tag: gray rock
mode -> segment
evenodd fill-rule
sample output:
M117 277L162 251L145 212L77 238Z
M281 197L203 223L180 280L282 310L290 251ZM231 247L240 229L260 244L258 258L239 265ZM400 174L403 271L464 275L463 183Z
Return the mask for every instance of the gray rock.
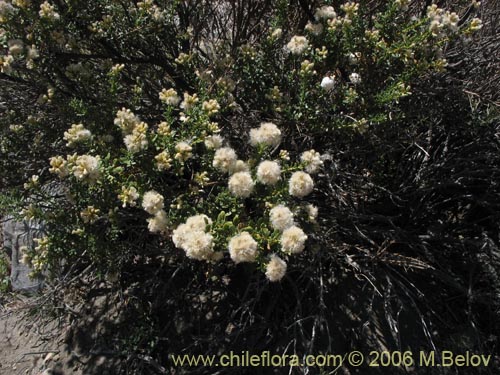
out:
M41 287L42 283L42 279L31 279L29 276L31 268L21 262L23 254L21 249L25 246L29 248L33 247L33 239L41 237L41 231L39 223L28 221L20 222L16 221L11 218L7 218L2 225L3 237L3 248L11 257L11 283L13 291L35 291Z

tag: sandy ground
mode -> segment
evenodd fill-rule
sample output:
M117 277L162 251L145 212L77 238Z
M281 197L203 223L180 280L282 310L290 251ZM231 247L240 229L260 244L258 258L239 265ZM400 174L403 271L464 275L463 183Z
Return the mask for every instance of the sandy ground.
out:
M0 297L0 375L14 375L21 374L38 375L61 374L76 374L76 372L62 371L62 366L58 363L60 358L61 348L59 346L60 340L44 340L44 337L36 332L40 327L26 325L29 320L25 319L25 315L30 305L31 300L30 298L17 295L8 297L8 303Z

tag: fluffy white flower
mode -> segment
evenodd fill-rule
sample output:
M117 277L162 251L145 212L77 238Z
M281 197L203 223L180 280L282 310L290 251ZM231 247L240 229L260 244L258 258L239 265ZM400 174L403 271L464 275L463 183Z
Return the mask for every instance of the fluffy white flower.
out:
M309 173L313 174L317 172L322 167L323 163L320 153L312 149L307 151L303 152L301 156L301 160L305 165L305 170Z
M187 239L188 236L191 231L189 227L184 223L178 226L173 232L172 237L174 244L177 248L182 248Z
M188 159L192 157L192 147L186 142L179 142L175 147L176 152L175 157L175 159L180 160L178 161L184 162Z
M164 150L164 151L155 156L156 164L158 171L162 171L170 169L172 165L171 166L172 160L168 152Z
M293 215L290 209L282 205L278 205L271 209L270 214L270 221L273 228L277 230L282 231L294 224Z
M186 220L186 225L188 229L192 230L201 231L205 231L207 225L211 225L213 223L211 219L206 215L202 214L198 214L190 217Z
M202 104L202 108L207 114L209 116L216 114L220 109L220 106L216 99L211 99L207 101L204 101Z
M312 192L314 187L314 183L310 175L302 171L298 171L293 173L289 181L289 194L296 197L300 198L304 197L308 195Z
M239 172L249 172L250 170L248 165L245 161L241 160L237 160L235 164L230 168L229 173L232 174Z
M280 180L281 176L281 167L277 162L273 161L265 160L260 163L257 169L257 178L260 183L267 185L274 185Z
M357 73L354 72L349 75L349 77L350 81L354 84L356 85L360 83L361 83L361 76Z
M228 247L231 259L236 263L245 262L255 262L257 253L257 248L258 244L248 232L243 232L231 238L229 242Z
M228 147L224 147L216 150L213 161L213 166L220 171L225 172L229 172L233 168L237 161L237 157L236 153L233 148Z
M320 23L314 23L308 22L305 27L305 30L316 36L318 36L322 34L324 28L322 24Z
M148 124L141 122L134 127L131 134L125 135L124 142L128 151L133 152L131 153L136 153L146 148L148 144L147 135Z
M284 276L286 274L287 266L286 262L279 257L273 253L269 262L266 266L265 274L269 281L274 282L281 280Z
M83 124L72 124L71 128L66 131L63 138L67 143L67 147L71 147L78 143L82 143L90 140L92 136L90 131L83 126Z
M231 193L237 197L246 198L250 196L253 191L254 187L254 182L249 172L237 172L231 176L229 180L228 187Z
M143 197L142 206L146 212L153 215L164 208L164 197L160 194L155 191L151 190L151 191L146 192Z
M214 247L212 235L203 231L189 231L184 234L182 243L180 247L186 252L187 257L192 259L203 260L210 260L214 253L213 247Z
M68 176L69 175L69 171L68 167L67 162L62 156L54 156L56 157L51 157L49 160L51 168L49 170L50 173L52 173L56 174L59 178L63 178Z
M326 19L331 19L336 17L336 13L333 7L325 5L317 9L315 13L315 17L317 20Z
M72 171L75 177L80 180L90 183L94 183L100 176L100 172L99 165L100 158L89 155L81 155L76 158Z
M302 229L296 226L291 226L283 231L280 241L281 243L282 251L288 254L297 254L303 251L305 246L305 243L307 239L307 235L303 231Z
M192 108L197 104L199 100L197 96L197 94L190 95L190 94L186 92L183 94L184 98L184 99L181 104L180 107L186 111L190 110Z
M123 108L118 111L114 120L114 124L120 128L124 134L130 134L138 123L140 122L139 118L129 109Z
M298 55L302 54L308 47L309 43L306 37L302 36L296 36L298 35L294 36L293 36L289 42L286 47L289 52L293 54Z
M148 219L148 228L150 232L155 233L164 233L168 231L168 220L167 213L163 210L159 210L153 217Z
M213 135L206 137L206 138L204 142L207 149L218 149L222 147L223 142L223 138L219 135Z
M162 89L162 90L159 94L159 99L164 103L171 106L176 106L180 103L181 99L176 91L172 88L168 89Z
M335 86L335 77L333 76L327 76L323 78L320 85L324 90L328 91L332 90Z
M259 128L254 128L250 130L250 143L252 146L256 146L260 144L273 147L277 146L281 140L281 132L279 128L274 124L269 122L264 122L266 123L261 123Z
M41 18L45 18L48 19L52 21L56 21L60 19L60 15L54 10L54 6L52 5L47 1L46 1L40 5L39 15Z
M126 207L127 205L131 207L135 207L136 206L136 202L139 197L139 195L136 188L132 186L133 187L130 187L122 186L122 190L120 194L119 193L118 198L122 203L122 207Z

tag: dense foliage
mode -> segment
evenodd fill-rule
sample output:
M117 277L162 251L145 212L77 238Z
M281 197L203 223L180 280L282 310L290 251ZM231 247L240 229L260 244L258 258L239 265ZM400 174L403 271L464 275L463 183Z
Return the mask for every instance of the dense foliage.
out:
M167 354L184 351L200 353L253 349L302 354L388 347L414 350L444 347L497 350L499 275L499 188L500 158L495 98L469 93L457 70L474 62L459 59L454 51L473 51L484 31L480 3L455 4L454 9L402 0L379 2L290 3L283 1L214 2L196 1L0 1L0 79L4 85L0 135L1 213L43 222L45 236L25 252L24 260L53 287L51 293L61 306L83 306L93 300L101 282L113 287L108 296L121 311L99 310L112 324L100 339L92 337L91 346L126 357L121 366L139 371L160 371L158 363L168 367ZM78 290L69 302L65 290Z

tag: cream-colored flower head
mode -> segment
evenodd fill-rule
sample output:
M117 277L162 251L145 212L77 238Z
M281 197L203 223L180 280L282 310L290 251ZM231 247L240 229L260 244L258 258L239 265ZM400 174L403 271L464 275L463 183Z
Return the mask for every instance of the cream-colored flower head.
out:
M206 231L206 227L213 224L212 220L206 215L204 214L199 214L189 217L186 221L186 225L188 229L193 230L197 230Z
M75 177L79 180L89 183L94 183L99 178L101 173L99 167L100 158L89 155L81 155L76 158L72 171Z
M136 153L146 148L148 144L147 136L147 132L148 126L146 123L142 122L137 124L133 130L131 134L125 135L124 142L128 151L133 152L131 153Z
M207 136L204 142L207 149L217 149L221 148L224 140L223 139L220 135L210 135L212 136Z
M83 143L91 139L92 136L90 131L85 128L83 124L73 124L64 134L63 140L67 141L67 147L71 147L79 143Z
M123 108L118 111L114 120L114 124L119 127L122 131L124 135L131 134L135 127L140 121L139 118L129 109Z
M322 161L320 153L312 149L313 150L309 150L302 153L301 158L302 163L304 163L306 172L310 173L311 174L317 173L319 170L323 165L323 161Z
M204 101L202 104L202 108L207 114L209 116L216 114L220 109L220 106L216 99L211 99L207 101Z
M231 259L236 263L245 262L255 262L257 254L257 248L258 244L248 232L241 232L241 233L231 238L229 242L228 247Z
M293 214L290 209L283 205L278 205L271 209L270 214L270 221L273 228L277 230L282 231L293 225L294 225Z
M182 102L180 106L183 110L188 111L191 109L198 103L199 99L197 95L197 94L190 95L190 94L186 92L182 95L184 96L184 100Z
M331 75L333 76L327 76L322 79L320 86L326 91L331 91L335 86L335 76Z
M233 168L237 161L237 157L236 153L233 148L227 147L223 147L216 150L213 161L213 166L217 169L222 172L229 172Z
M183 141L176 144L175 149L176 153L174 157L181 162L185 162L187 160L192 157L192 148L189 143Z
M283 231L280 242L281 242L282 251L288 254L296 254L300 253L304 250L306 239L307 241L307 236L302 229L296 226L291 226Z
M153 215L164 208L164 197L160 194L155 191L151 190L151 191L146 192L143 197L142 206L146 212Z
M67 162L62 156L56 156L50 158L50 164L51 168L49 170L50 173L52 173L56 174L59 178L63 178L68 176L69 174L69 170Z
M155 156L156 165L158 170L161 171L167 170L171 168L172 166L172 160L168 152L164 150L162 152Z
M213 256L214 252L213 236L211 234L200 231L192 231L187 237L183 245L183 251L184 249L188 258L199 260L211 260Z
M302 36L296 36L293 36L289 42L286 47L289 52L295 55L299 55L303 53L308 48L309 44L309 43L306 37Z
M228 187L232 194L238 197L245 198L249 197L252 193L254 189L254 182L249 172L237 172L232 175L229 180Z
M312 192L314 187L314 183L310 175L302 171L298 171L293 173L289 181L289 194L298 198L302 198L308 195Z
M281 168L278 162L266 160L260 163L257 169L257 180L263 184L268 185L274 185L280 180L281 176Z
M329 19L335 18L336 17L336 13L333 7L326 5L321 7L316 10L315 15L316 20Z
M320 23L316 23L308 22L305 27L305 30L312 34L316 36L318 36L322 34L324 28L322 24Z
M239 172L249 172L250 170L250 169L248 165L245 161L241 160L237 160L235 164L230 167L229 173L232 174Z
M56 12L54 6L47 1L46 1L40 5L39 15L42 19L43 18L47 19L51 21L56 21L60 19L60 15Z
M265 274L268 280L272 282L280 281L284 276L286 274L287 266L286 262L282 260L278 255L272 254L269 262L266 266Z
M184 223L182 223L173 231L172 235L172 239L174 243L174 245L178 248L182 248L184 243L185 243L189 234L189 233L193 231Z
M162 89L162 90L159 94L159 99L164 103L171 106L176 106L180 103L181 99L176 91L172 88L168 89Z
M281 132L279 128L274 124L269 122L264 122L266 123L261 123L259 128L254 128L250 130L250 145L255 146L262 144L267 146L276 147L280 143L281 139Z
M168 219L167 214L164 210L160 210L156 212L156 213L153 217L148 219L148 228L150 232L155 233L166 233L168 230Z
M135 207L137 203L136 202L139 197L139 195L136 188L132 186L130 187L122 186L121 192L118 196L118 199L122 202L122 206L124 209L127 205L131 207Z

